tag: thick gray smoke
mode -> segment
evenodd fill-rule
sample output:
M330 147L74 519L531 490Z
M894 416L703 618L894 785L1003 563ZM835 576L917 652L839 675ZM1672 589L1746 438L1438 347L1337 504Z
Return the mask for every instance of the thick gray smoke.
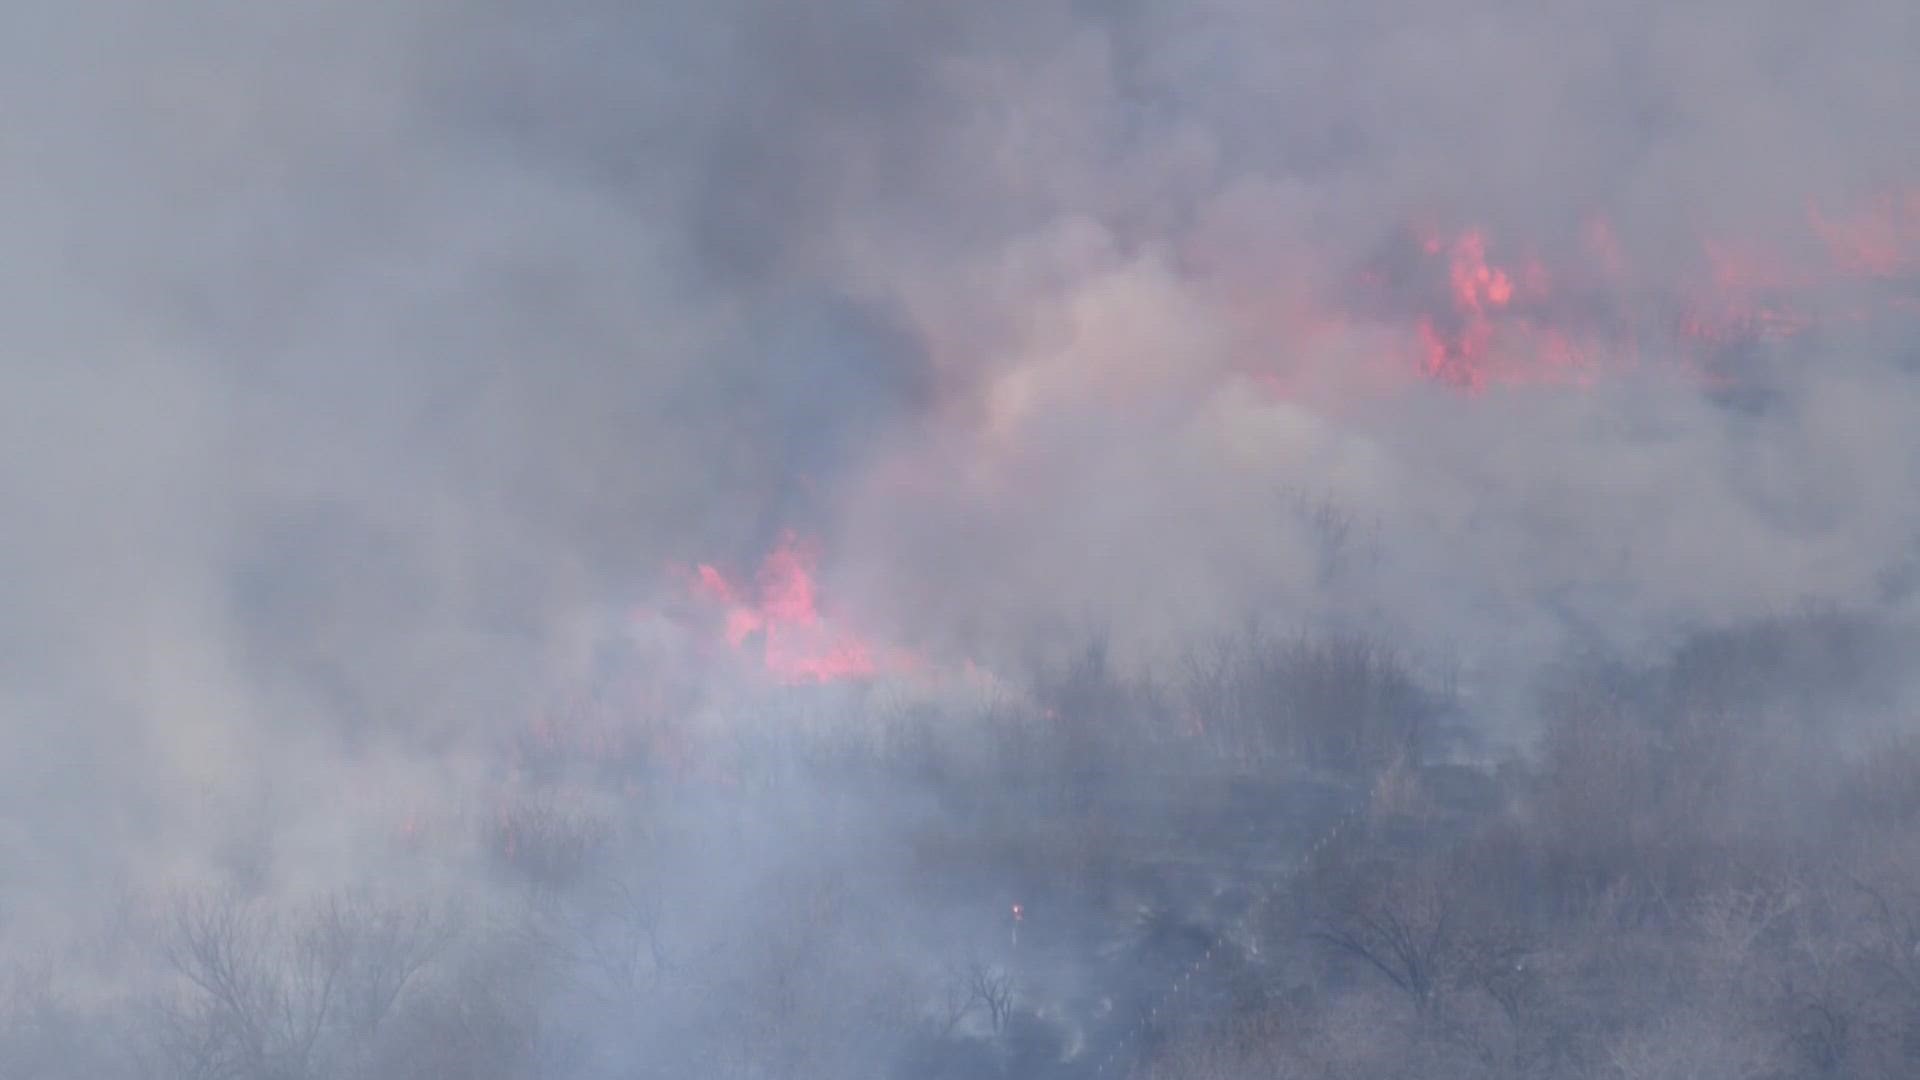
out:
M944 670L970 664L1010 681L1097 629L1119 666L1165 664L1196 638L1244 624L1377 633L1430 669L1454 671L1497 739L1524 740L1541 671L1581 649L1651 662L1690 631L1826 606L1906 619L1916 583L1920 240L1920 26L1906 1L1480 4L1183 2L666 3L391 0L52 4L33 0L0 14L0 225L6 237L0 375L0 932L31 945L139 895L242 878L286 893L379 874L393 823L422 808L484 805L503 742L584 677L601 618L677 601L699 562L745 580L789 530L818 549L817 585L846 623ZM1577 378L1425 378L1421 320L1468 340L1447 264L1471 232L1519 296L1473 363L1531 372L1552 323L1587 357ZM1793 310L1795 333L1685 333L1690 311L1721 302ZM691 711L735 694L739 667L663 659ZM1817 226L1880 205L1864 270Z

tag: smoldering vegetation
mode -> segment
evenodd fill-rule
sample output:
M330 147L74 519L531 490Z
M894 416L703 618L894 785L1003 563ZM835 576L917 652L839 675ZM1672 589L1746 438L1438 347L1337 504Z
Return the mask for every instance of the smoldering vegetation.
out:
M1014 694L961 704L831 692L811 723L732 717L721 739L683 729L619 754L589 733L592 700L502 752L523 764L512 788L472 814L388 837L385 870L302 892L236 873L199 888L125 894L91 933L14 956L8 969L0 1057L7 1077L1003 1077L1901 1077L1920 1063L1920 749L1909 730L1911 629L1824 611L1694 632L1657 662L1571 657L1537 688L1541 737L1517 755L1480 748L1460 694L1377 639L1246 634L1217 639L1165 673L1119 670L1095 641Z

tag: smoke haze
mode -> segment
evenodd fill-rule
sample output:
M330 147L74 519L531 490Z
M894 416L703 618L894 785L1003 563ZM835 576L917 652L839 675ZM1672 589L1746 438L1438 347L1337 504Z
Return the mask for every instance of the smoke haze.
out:
M16 954L55 953L158 895L233 887L282 898L369 882L493 910L500 887L478 865L508 804L627 821L614 744L720 786L652 803L649 848L623 823L608 834L670 892L685 940L765 940L818 878L863 896L832 918L837 979L878 989L926 968L972 898L916 921L886 901L927 888L918 829L952 810L911 783L841 793L796 741L938 698L937 743L967 761L1012 759L970 703L1044 710L1055 668L1145 686L1242 627L1381 641L1493 746L1538 746L1541 690L1578 657L1658 672L1696 635L1817 613L1861 620L1859 730L1901 729L1920 522L1920 73L1920 20L1909 3L1480 4L1190 2L538 4L183 2L14 5L0 20L0 226L6 237L0 432L0 934ZM714 956L696 1015L662 1014L578 1075L622 1075L681 1024L726 1027L762 960ZM880 1053L873 1033L789 1075L851 1075ZM545 775L526 747L597 738L598 751ZM106 960L89 1001L145 987L146 968ZM813 778L796 790L748 793L765 762ZM1052 960L1042 980L1066 999L1094 992ZM554 729L555 702L584 700L594 718ZM396 856L396 836L446 857ZM699 740L660 732L692 716Z

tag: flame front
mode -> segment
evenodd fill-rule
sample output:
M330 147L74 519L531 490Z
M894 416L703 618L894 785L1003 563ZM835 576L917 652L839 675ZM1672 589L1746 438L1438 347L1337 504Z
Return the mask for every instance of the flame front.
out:
M695 591L723 610L723 636L730 647L743 652L757 651L765 670L778 680L789 685L875 678L884 672L913 668L913 657L902 650L878 647L822 615L816 585L818 553L789 529L763 560L751 589L742 588L714 565L701 563L695 570Z
M1591 217L1572 248L1576 257L1552 268L1523 243L1497 240L1486 226L1415 230L1414 268L1399 275L1402 291L1381 296L1393 276L1372 268L1357 276L1357 287L1329 305L1341 325L1401 322L1414 348L1406 359L1407 370L1464 391L1477 393L1495 385L1587 385L1596 377L1638 369L1646 356L1710 385L1738 375L1717 369L1742 348L1789 341L1836 317L1858 320L1920 310L1920 188L1878 195L1851 212L1833 212L1811 202L1796 255L1719 236L1703 236L1697 245L1697 272L1650 291L1635 278L1635 267L1610 220ZM1835 310L1836 296L1849 303Z

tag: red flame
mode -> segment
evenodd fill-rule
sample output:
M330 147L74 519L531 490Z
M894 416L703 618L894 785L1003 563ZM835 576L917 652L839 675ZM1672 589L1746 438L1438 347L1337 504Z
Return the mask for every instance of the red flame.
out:
M1592 377L1596 350L1577 341L1572 332L1545 324L1540 315L1553 290L1554 276L1542 260L1530 256L1514 270L1490 258L1486 231L1468 227L1446 242L1430 231L1422 236L1422 252L1432 259L1444 258L1448 302L1446 310L1418 315L1413 326L1421 351L1418 367L1423 375L1470 391L1479 391L1494 383L1584 382ZM1601 221L1589 238L1600 246L1602 261L1617 268L1622 261L1610 230Z
M764 559L750 591L739 586L713 565L703 563L696 568L695 589L724 608L724 638L731 647L745 651L756 645L766 670L785 683L816 683L877 677L882 671L913 667L913 658L898 650L876 648L854 633L835 626L822 614L816 588L817 553L789 530Z
M1444 290L1422 310L1397 302L1416 348L1409 366L1421 375L1474 393L1496 384L1587 384L1604 374L1637 368L1643 339L1682 373L1715 383L1726 377L1714 371L1730 347L1787 341L1812 329L1824 317L1868 318L1874 312L1910 312L1920 307L1911 287L1920 271L1920 188L1879 195L1851 213L1831 213L1809 203L1810 233L1783 233L1781 250L1715 238L1701 242L1696 282L1659 301L1633 289L1630 260L1611 223L1602 216L1588 220L1576 246L1581 262L1552 268L1542 259L1498 245L1484 227L1416 230L1423 280L1444 283ZM1833 287L1878 281L1879 292L1836 311L1828 303ZM1364 293L1377 294L1386 282L1377 270L1368 270L1357 279ZM1811 253L1797 258L1782 253L1789 249Z

